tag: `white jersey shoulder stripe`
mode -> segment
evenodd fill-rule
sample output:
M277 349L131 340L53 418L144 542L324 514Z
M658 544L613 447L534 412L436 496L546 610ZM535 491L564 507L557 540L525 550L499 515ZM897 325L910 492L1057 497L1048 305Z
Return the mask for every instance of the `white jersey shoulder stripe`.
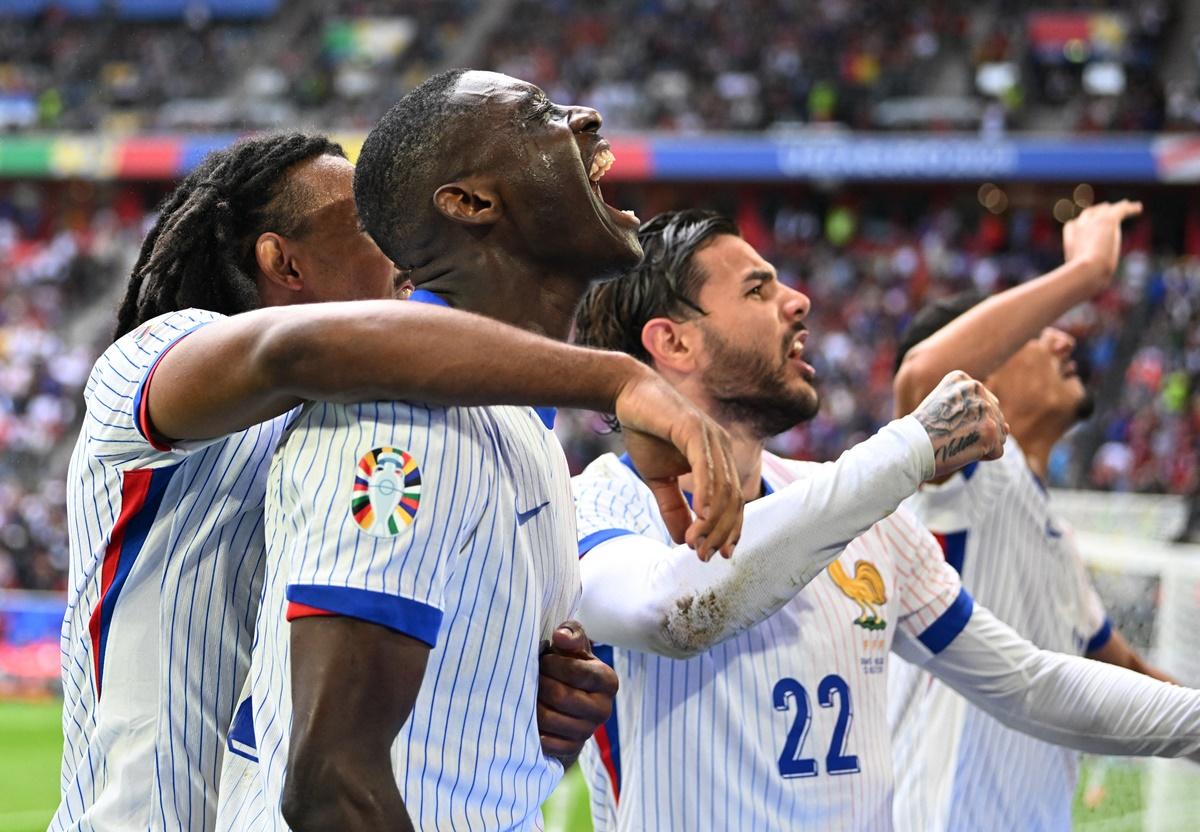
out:
M590 533L578 541L578 553L580 558L602 543L615 538L623 536L636 534L637 533L626 529L611 528Z

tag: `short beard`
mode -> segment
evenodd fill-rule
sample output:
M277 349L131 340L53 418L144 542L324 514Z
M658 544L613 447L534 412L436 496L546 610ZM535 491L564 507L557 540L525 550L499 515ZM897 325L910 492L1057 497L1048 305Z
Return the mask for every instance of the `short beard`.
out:
M787 392L787 377L783 366L774 366L761 355L736 347L707 327L704 331L711 358L710 366L703 372L703 380L708 393L719 410L720 421L727 424L736 423L745 427L758 439L765 440L813 418L819 409L819 396L816 391L793 394Z

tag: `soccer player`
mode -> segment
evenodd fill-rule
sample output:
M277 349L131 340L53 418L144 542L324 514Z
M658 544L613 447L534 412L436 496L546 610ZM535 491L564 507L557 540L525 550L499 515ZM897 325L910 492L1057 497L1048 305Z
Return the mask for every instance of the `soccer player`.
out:
M1140 204L1121 202L1090 207L1063 228L1065 265L1042 277L982 301L976 293L957 294L918 313L902 340L894 384L898 409L919 400L944 368L960 367L984 379L996 393L1013 430L1003 459L994 464L969 468L940 483L924 486L908 505L938 537L947 557L974 598L1039 647L1100 660L1169 681L1165 674L1147 664L1113 628L1076 549L1070 528L1055 516L1044 482L1050 451L1069 428L1092 411L1092 403L1071 359L1074 339L1051 325L1066 311L1110 286L1119 260L1122 221L1141 212ZM894 669L892 717L896 723L897 827L915 831L946 829L1070 829L1079 755L1072 751L1010 730L913 666L898 663Z
M221 797L220 828L369 829L530 828L562 769L537 749L535 656L550 624L574 608L579 590L573 512L565 463L552 435L529 413L500 408L430 408L383 402L357 406L306 406L272 465L267 512L268 568L251 669L262 795L244 778ZM367 139L356 171L355 194L363 224L391 259L404 267L417 288L413 299L470 309L565 338L575 305L593 278L616 275L640 260L636 218L604 203L599 182L614 159L593 109L555 105L535 86L493 73L457 71L430 78L392 108ZM924 429L912 424L890 440L891 472L910 472L905 486L880 485L893 493L887 512L935 469ZM992 411L989 437L958 454L965 461L1000 448L1000 420ZM926 456L911 450L917 432Z
M637 368L470 314L389 300L325 303L315 301L392 297L398 271L360 229L352 198L353 169L338 146L319 136L291 135L249 140L213 154L168 198L140 253L119 317L116 341L96 363L85 391L86 415L69 471L70 568L68 607L63 629L64 741L62 799L51 828L210 829L214 823L218 778L230 723L246 674L264 564L263 505L267 465L291 413L303 398L358 400L386 395L443 402L560 404L605 409L615 406L629 420L690 447L692 460L722 462L723 450L694 413L668 426L669 413L684 402L661 381ZM558 656L546 657L547 677L577 681L574 692L559 684L544 703L569 727L601 718L616 679L588 656L576 627L553 636ZM547 752L570 756L583 737L547 731ZM648 434L638 454L662 455Z
M583 593L579 617L622 677L613 716L583 754L597 828L630 830L891 829L892 764L886 697L889 651L917 662L1008 725L1056 742L1116 753L1200 756L1200 692L1175 687L1108 665L1037 649L972 601L929 532L906 510L898 510L819 563L796 555L812 536L825 533L845 500L873 500L864 487L915 427L929 476L934 461L978 432L1000 437L990 402L972 382L952 379L905 417L828 465L786 461L763 451L766 438L814 415L819 402L805 321L810 300L779 282L774 271L725 219L703 211L662 214L642 227L643 264L626 275L595 287L582 301L576 324L581 343L626 351L651 364L730 432L748 506L736 558L694 566L673 552L635 462L606 454L575 479ZM758 549L755 541L770 537L772 547ZM823 475L839 472L831 487Z

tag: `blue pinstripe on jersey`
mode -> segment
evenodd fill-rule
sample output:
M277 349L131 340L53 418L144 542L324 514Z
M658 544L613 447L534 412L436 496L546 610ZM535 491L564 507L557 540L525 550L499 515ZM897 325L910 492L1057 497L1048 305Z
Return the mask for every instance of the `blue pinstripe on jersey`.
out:
M289 599L323 610L365 617L408 634L424 635L431 648L421 692L393 748L393 771L417 828L525 829L535 824L539 807L561 775L561 765L542 757L536 724L537 657L540 644L573 609L579 593L574 527L565 457L539 415L526 408L431 408L398 401L357 405L306 405L273 463L269 477L266 539L270 557L252 668L253 720L260 768L246 776L248 760L226 757L218 829L284 829L277 808L282 790L290 729L289 634L285 613ZM386 446L404 450L420 467L422 486L412 525L391 537L366 534L349 511L356 463L367 450ZM442 621L434 639L432 623L439 614Z
M262 509L266 464L286 422L281 419L220 440L183 443L166 451L150 446L139 420L145 380L166 349L189 331L221 316L196 309L157 318L114 343L94 366L85 393L86 417L70 463L68 517L71 546L67 609L62 632L64 711L62 798L51 829L126 828L209 830L215 818L216 782L225 748L225 736L248 665L251 633L246 623L255 616L262 571ZM151 523L149 510L138 516L142 544L135 559L120 559L127 568L118 596L105 596L102 699L95 697L92 669L100 655L88 636L88 621L103 588L103 561L124 503L122 480L131 474L150 477L159 505ZM135 523L125 530L128 545Z
M947 555L973 597L1026 638L1044 649L1080 654L1106 639L1106 617L1078 556L1053 514L1044 485L1033 475L1019 445L1010 439L1003 457L936 487L926 487L907 504L940 536ZM896 821L901 830L978 829L1069 829L1078 754L1010 730L916 668L899 663L895 670L894 696L916 703L902 710L896 702L896 759L918 764L898 766Z
M934 649L960 631L971 603L931 536L905 512L881 522L853 543L841 557L852 575L856 559L866 557L877 567L889 597L881 611L889 626L876 635L855 627L858 605L824 574L772 616L691 660L675 660L626 649L596 646L622 677L612 720L580 757L592 794L593 816L597 830L890 829L892 764L886 720L886 661L892 638L929 639ZM670 543L653 496L626 461L607 454L573 480L581 551L588 557L604 556L597 546L617 546L623 534L636 533ZM817 777L783 777L779 762L788 734L799 718L797 709L777 710L771 692L785 677L810 696L809 731L795 737L794 757L814 758ZM764 455L764 495L809 473L812 467Z

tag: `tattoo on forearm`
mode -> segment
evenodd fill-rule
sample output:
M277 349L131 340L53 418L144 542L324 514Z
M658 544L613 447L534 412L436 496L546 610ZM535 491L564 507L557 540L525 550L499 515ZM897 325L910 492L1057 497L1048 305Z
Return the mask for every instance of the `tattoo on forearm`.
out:
M943 400L932 403L921 412L915 414L920 422L925 426L930 438L934 440L951 435L967 424L978 421L985 413L984 403L961 393L954 394L949 400Z
M955 456L967 448L975 444L980 439L980 435L977 431L973 431L965 436L950 439L948 443L939 450L942 461L948 461Z

